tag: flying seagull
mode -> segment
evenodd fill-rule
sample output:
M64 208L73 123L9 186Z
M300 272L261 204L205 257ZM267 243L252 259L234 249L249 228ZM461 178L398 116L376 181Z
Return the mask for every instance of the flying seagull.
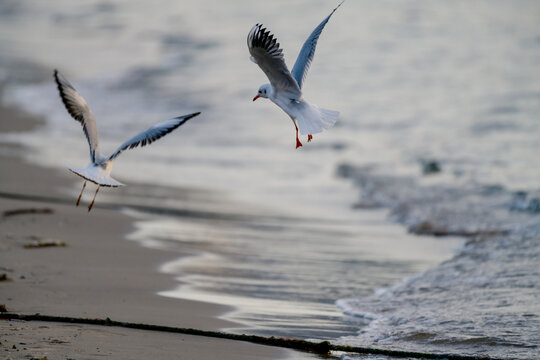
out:
M342 1L313 31L303 45L291 73L287 67L284 60L283 52L276 38L261 24L256 24L249 33L247 39L248 48L251 55L250 59L259 66L269 79L270 84L265 84L260 87L257 94L253 99L254 101L261 97L268 98L288 114L296 127L296 148L303 146L298 137L298 130L303 135L308 135L308 142L312 140L312 134L318 133L333 126L339 117L339 112L320 108L307 102L303 99L301 90L315 53L317 42L322 31L332 15L341 6Z
M110 187L119 187L124 185L110 176L114 160L125 150L134 148L138 146L142 147L157 140L176 129L190 119L200 114L199 112L181 116L161 122L138 134L121 145L109 156L103 156L100 152L98 146L98 136L96 124L94 116L84 99L64 76L55 69L54 77L57 84L61 99L70 115L81 124L89 145L90 155L90 164L85 168L72 168L68 169L85 180L80 194L77 200L76 205L78 206L87 181L93 182L98 186L93 199L88 208L89 212L92 208L97 194L101 186Z

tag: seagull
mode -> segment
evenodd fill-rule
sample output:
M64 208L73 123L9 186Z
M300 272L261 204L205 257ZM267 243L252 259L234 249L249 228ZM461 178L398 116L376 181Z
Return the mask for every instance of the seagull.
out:
M333 126L338 118L339 112L320 108L307 102L303 99L301 90L314 55L319 36L332 15L341 6L343 0L313 31L303 45L291 73L284 61L283 51L276 39L262 24L256 24L250 31L247 38L247 44L251 55L250 60L257 64L266 75L270 82L261 86L253 100L254 101L261 97L268 98L288 114L296 129L296 148L303 146L298 137L298 130L303 135L308 135L308 143L313 139L312 134L318 133Z
M120 145L117 150L108 157L101 154L98 148L98 136L96 124L94 116L83 97L79 94L71 84L58 70L54 70L54 77L57 84L61 99L70 115L81 124L89 145L90 155L90 164L85 168L72 168L68 169L85 180L80 194L75 205L79 206L82 194L86 186L87 181L94 183L98 186L93 199L88 208L88 213L92 209L97 194L101 186L108 187L120 187L125 185L110 177L114 160L124 151L139 146L143 147L159 139L177 128L192 118L201 114L198 112L181 116L161 122L138 134Z

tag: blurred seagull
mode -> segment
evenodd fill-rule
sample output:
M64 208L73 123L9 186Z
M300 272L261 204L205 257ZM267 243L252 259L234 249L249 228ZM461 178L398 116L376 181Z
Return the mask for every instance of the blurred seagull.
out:
M318 133L333 126L339 117L339 112L320 108L305 101L302 97L301 89L314 56L317 42L322 31L332 15L341 6L343 0L314 30L303 45L291 73L285 63L283 53L277 40L262 24L256 24L249 33L247 39L248 48L251 55L250 59L260 67L269 79L270 84L265 84L260 87L257 94L253 99L253 102L260 97L268 98L286 112L292 120L296 129L296 148L303 146L298 137L298 130L303 135L308 135L308 142L312 140L312 134Z
M173 119L161 122L138 134L124 143L111 155L107 157L102 156L98 148L98 136L96 124L94 116L83 98L62 74L55 70L54 75L61 98L69 114L83 126L83 130L89 144L90 154L90 163L85 169L73 168L68 169L85 180L80 194L77 200L76 205L78 206L87 181L90 181L98 185L93 199L88 208L89 212L92 208L97 194L101 186L110 187L119 187L124 185L111 177L110 174L112 169L113 161L125 150L134 148L138 146L142 147L157 140L176 129L190 119L200 114L199 112L177 117Z

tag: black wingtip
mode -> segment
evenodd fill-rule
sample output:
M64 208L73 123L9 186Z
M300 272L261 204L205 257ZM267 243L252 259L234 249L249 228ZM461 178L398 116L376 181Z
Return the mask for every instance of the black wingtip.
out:
M54 69L54 77L56 84L57 82L58 89L62 94L63 90L64 89L62 89L64 85L73 88L73 87L64 77L57 69Z
M179 116L174 118L175 119L184 119L182 120L186 121L201 114L201 112L196 112L194 113L193 113L186 115Z
M53 72L55 81L58 85L60 85L59 76L59 71L56 69L54 69L54 74Z
M346 1L344 0L343 0L333 9L332 14Z
M197 113L188 114L190 115L186 115L183 117L188 117L186 118L190 119L197 116L201 114L201 112L195 112Z
M59 94L69 113L69 108L67 103L66 103L64 91L62 83L60 79L60 74L58 70L56 69L54 69L54 79L56 83Z

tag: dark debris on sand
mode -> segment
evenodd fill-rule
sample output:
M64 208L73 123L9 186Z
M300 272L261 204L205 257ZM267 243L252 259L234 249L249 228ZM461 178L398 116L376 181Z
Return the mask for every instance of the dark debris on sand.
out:
M30 214L53 214L54 210L50 208L25 208L21 209L7 210L3 212L3 217L7 217L14 216Z
M35 241L31 243L25 244L24 247L26 249L47 248L48 247L65 247L68 245L64 242L58 241L54 241L50 240L52 241Z

